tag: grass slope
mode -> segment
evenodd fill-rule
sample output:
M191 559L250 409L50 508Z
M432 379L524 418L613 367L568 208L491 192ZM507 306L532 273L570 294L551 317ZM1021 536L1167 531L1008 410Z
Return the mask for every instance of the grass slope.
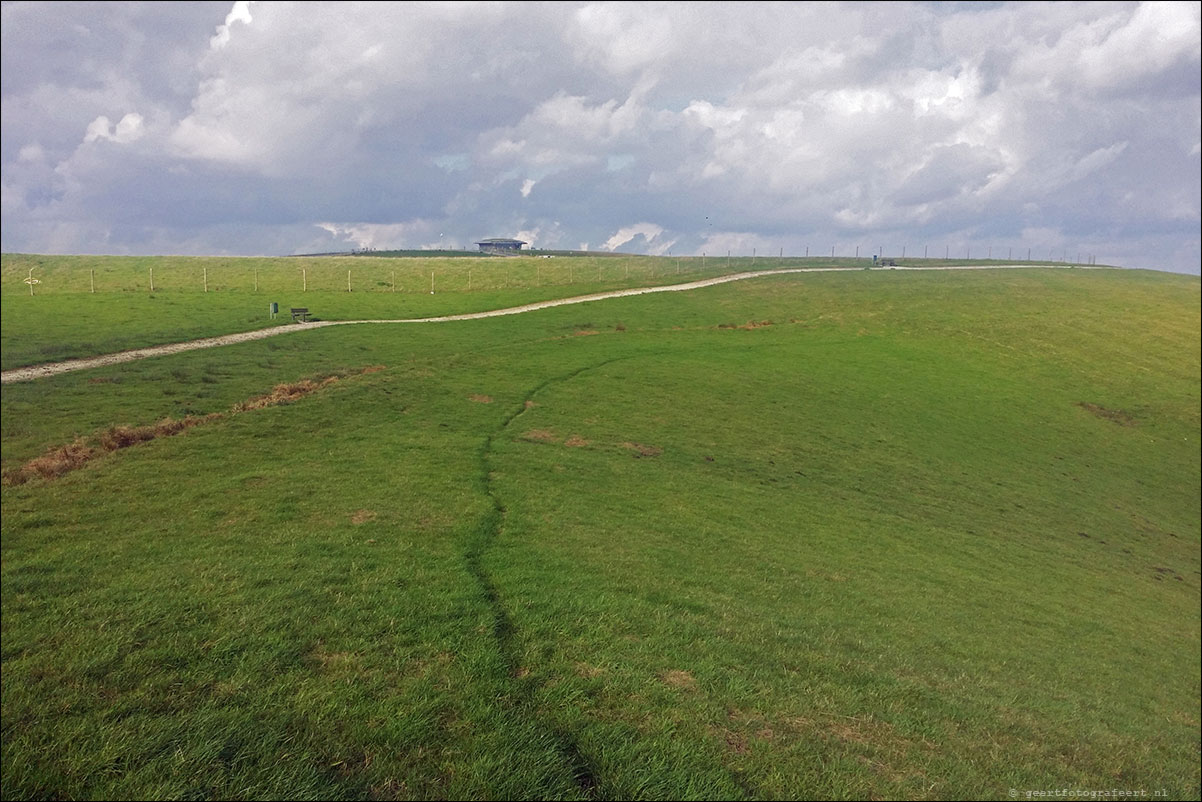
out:
M784 267L827 267L864 268L867 259L681 258L605 255L544 259L533 256L510 258L472 256L394 258L371 255L315 257L188 257L56 256L0 254L0 349L4 369L288 324L290 307L309 307L317 320L413 318L482 311L607 290L667 284L737 272ZM284 313L272 321L267 310L274 301ZM907 264L945 264L939 260L908 260ZM37 279L32 296L26 279Z
M1136 272L857 273L792 276L430 328L343 327L3 387L3 468L109 426L226 411L278 383L339 372L344 378L291 404L247 411L102 457L59 479L3 487L3 794L5 798L999 798L1057 788L1142 790L1181 799L1199 794L1199 286L1196 278Z

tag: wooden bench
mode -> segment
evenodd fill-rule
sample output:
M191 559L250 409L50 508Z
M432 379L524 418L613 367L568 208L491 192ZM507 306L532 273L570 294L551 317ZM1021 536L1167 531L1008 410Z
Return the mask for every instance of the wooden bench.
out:
M308 308L292 308L290 309L292 320L293 322L297 322L299 317L300 322L307 322L310 313L309 312Z

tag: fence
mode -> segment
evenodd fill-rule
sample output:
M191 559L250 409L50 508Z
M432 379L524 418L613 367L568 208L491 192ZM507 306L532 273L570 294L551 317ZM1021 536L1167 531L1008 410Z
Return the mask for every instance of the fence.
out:
M174 293L236 292L269 295L300 292L364 292L381 293L481 292L569 285L599 289L670 283L678 278L698 278L742 271L805 266L867 267L874 256L906 260L906 265L933 264L960 258L947 246L942 257L930 258L928 245L923 247L923 257L907 257L907 246L894 255L879 247L873 252L853 245L850 255L838 256L839 246L831 246L832 256L810 256L806 245L806 256L760 255L707 254L700 256L548 256L535 252L518 257L443 258L319 257L234 258L4 255L0 261L0 284L5 294L109 293L120 292ZM1004 259L990 247L974 262L1013 262L1014 248L1007 248ZM1028 248L1018 261L1065 263L1067 252L1049 253L1048 260L1032 261L1033 250ZM1079 255L1077 264L1096 264L1096 257ZM971 248L964 248L964 259L971 259Z

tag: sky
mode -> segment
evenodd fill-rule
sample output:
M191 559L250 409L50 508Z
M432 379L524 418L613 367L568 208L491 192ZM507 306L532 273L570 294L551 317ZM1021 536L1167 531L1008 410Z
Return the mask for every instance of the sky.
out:
M227 2L186 3L2 3L0 251L36 253L277 255L371 248L468 248L485 237L517 237L537 248L670 254L887 255L1059 259L1198 273L1200 254L1200 7L1199 2L1103 3L309 3Z

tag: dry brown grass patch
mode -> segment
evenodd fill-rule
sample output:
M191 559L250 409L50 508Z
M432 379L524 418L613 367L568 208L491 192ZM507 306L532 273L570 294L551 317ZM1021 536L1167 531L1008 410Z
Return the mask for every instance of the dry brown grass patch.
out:
M589 441L578 435L573 435L564 441L564 445L570 447L583 447L589 445Z
M1131 414L1122 410L1113 410L1094 404L1087 402L1076 402L1076 405L1096 416L1110 421L1119 425L1128 427L1135 426L1137 422L1136 418Z
M284 404L292 403L298 399L317 391L339 380L337 376L330 376L320 380L311 380L307 379L296 382L277 384L270 393L252 398L237 404L233 407L233 412L242 412Z
M555 434L547 430L536 429L528 431L522 435L522 438L529 441L547 443L552 443L557 442L557 438Z
M143 426L114 425L88 438L77 438L73 443L55 447L18 468L7 470L1 479L5 485L23 484L35 478L53 479L80 468L89 461L104 454L163 437L174 436L196 426L224 418L223 413L211 413L203 416L188 416L182 419L165 418L154 424ZM237 413L287 403L323 388L339 380L340 376L332 375L321 379L309 379L277 385L270 393L234 405L230 412ZM386 366L376 365L349 372L345 375L367 374L384 370ZM97 379L95 383L117 381L114 379Z
M762 321L749 321L741 325L728 323L718 324L717 329L742 330L751 330L775 325L773 321L768 320Z
M635 452L634 456L637 458L648 457L652 457L662 455L663 451L661 448L655 446L631 442L622 442L622 447Z
M360 509L351 515L350 519L353 525L360 525L373 520L377 517L377 513L373 511L365 509Z
M581 330L574 332L574 336L590 336L599 334L599 332L594 330Z
M468 397L471 401L484 404L488 404L493 403L494 400L491 396L478 394L474 394Z
M683 670L669 670L662 675L662 678L665 683L674 687L686 690L695 690L697 685L696 679L688 672Z
M10 485L24 484L34 478L51 479L56 478L81 467L94 457L98 453L81 438L69 444L53 448L42 455L29 461L20 467L5 472L3 479L4 483Z

